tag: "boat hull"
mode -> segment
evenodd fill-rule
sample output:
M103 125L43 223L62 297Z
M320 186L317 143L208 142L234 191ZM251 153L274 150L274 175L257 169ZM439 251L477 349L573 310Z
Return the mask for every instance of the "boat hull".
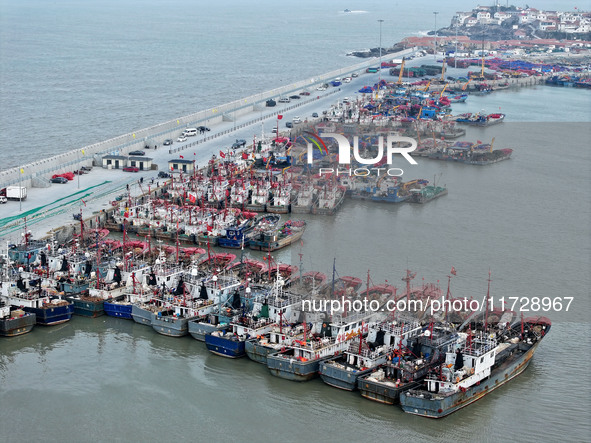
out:
M132 304L132 319L137 323L149 326L151 326L152 322L152 312L148 310Z
M286 247L299 240L303 235L305 231L299 231L287 237L282 238L276 241L251 241L249 245L250 249L263 251L267 252L271 252Z
M258 343L256 339L248 340L245 345L245 351L248 358L258 363L265 365L267 365L267 359L269 354L275 353L279 351L279 349L272 347L263 345Z
M25 334L32 330L36 322L36 315L32 313L27 313L21 317L16 317L10 318L0 319L0 336L13 337Z
M231 339L210 334L205 334L205 343L208 350L213 353L220 356L230 358L240 358L246 356L245 347L245 342Z
M207 323L196 321L189 321L188 326L188 331L191 336L197 340L204 342L206 334L214 332L214 331L223 329L223 327Z
M305 206L292 205L291 209L291 213L296 214L306 214L311 212L312 210L312 204Z
M405 391L419 386L422 383L418 381L408 383L402 386L398 386L398 387L385 384L378 381L373 381L366 378L358 378L357 383L357 387L364 398L381 403L391 405L399 403L401 393Z
M272 354L267 357L267 366L271 373L271 374L284 379L302 382L318 377L319 366L321 362L331 357L329 357L312 361L300 361L293 358L282 357L280 353L275 354Z
M162 317L161 315L152 313L151 324L154 330L158 333L166 336L175 337L181 337L188 334L188 322L191 318L188 317L184 318L179 318L167 315Z
M359 377L372 371L373 368L362 371L357 370L355 371L348 371L348 370L339 368L326 362L322 362L319 366L319 374L324 383L337 388L349 391L354 391L357 387L357 381Z
M98 301L86 301L82 299L76 298L67 297L67 299L73 303L74 307L74 314L77 315L94 318L104 315L104 300Z
M54 307L49 306L41 308L25 307L22 309L27 312L34 313L36 316L36 323L41 325L50 326L64 323L70 320L74 312L74 306L72 302L67 305Z
M290 206L288 205L282 205L278 206L268 205L266 209L266 212L270 213L281 214L288 214L290 211Z
M113 300L114 301L104 301L104 313L108 316L127 319L132 319L132 304L128 303L127 304L119 303Z
M245 206L247 211L258 212L266 212L266 204L250 204Z

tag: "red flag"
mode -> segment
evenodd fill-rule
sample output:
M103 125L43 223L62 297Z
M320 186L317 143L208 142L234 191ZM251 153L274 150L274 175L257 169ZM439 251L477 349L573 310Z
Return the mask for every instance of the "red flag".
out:
M221 150L219 154L221 158L225 158L226 157L225 152L224 154Z
M182 159L184 159L184 156L180 155L178 156Z
M277 119L280 120L283 118L283 115L279 115L281 114L277 115Z
M86 206L86 202L85 201L81 199L81 201L84 205L85 206Z
M247 158L248 160L248 154L245 152L243 152L242 155L242 159L246 160Z
M207 226L207 230L208 232L212 232L213 228L212 226L208 225Z
M456 272L455 267L452 266L451 270L451 274L454 275L456 275Z

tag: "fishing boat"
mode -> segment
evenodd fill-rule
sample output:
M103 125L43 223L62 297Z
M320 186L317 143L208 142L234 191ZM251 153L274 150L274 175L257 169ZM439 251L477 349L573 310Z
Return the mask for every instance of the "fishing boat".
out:
M8 244L8 256L10 260L16 264L28 265L37 259L37 254L43 250L46 250L51 247L46 240L33 240L31 231L27 231L26 224L25 225L24 231L21 235L23 240L18 244Z
M420 335L416 336L405 345L394 349L386 362L359 377L357 381L357 387L363 397L384 404L398 404L401 393L410 389L418 387L431 369L442 363L446 352L456 348L458 344L465 341L466 334L458 334L451 328L444 325L432 325L428 328L424 328Z
M62 297L62 295L52 288L47 286L49 282L43 283L42 278L38 275L20 271L13 272L12 278L2 283L2 294L7 302L14 306L19 306L24 312L35 314L37 324L48 326L60 324L70 320L74 312L74 308L73 304Z
M344 200L346 189L341 186L325 186L323 190L319 191L318 198L315 205L312 209L312 214L323 215L334 215L338 211Z
M246 206L247 211L261 212L265 212L269 202L270 190L271 188L269 182L261 182L256 184L250 191L250 202Z
M245 351L246 342L250 337L265 334L271 330L274 324L274 320L267 318L257 318L247 317L238 320L232 321L229 327L209 333L205 335L205 343L208 350L216 355L231 358L240 358L246 356L246 349Z
M210 300L207 296L207 290L201 290L205 287L199 284L199 275L197 269L193 267L193 283L186 286L182 275L178 281L177 288L171 293L163 298L163 309L152 313L151 322L153 329L160 334L173 337L180 337L189 334L188 325L189 321L196 319L201 319L214 310L214 300Z
M218 241L220 247L232 248L237 249L249 246L252 240L259 237L260 233L274 230L277 226L282 216L275 214L266 214L251 220L251 226L248 228L226 228L226 237L221 237Z
M539 344L551 329L551 321L545 317L532 317L507 325L499 323L491 335L490 330L477 337L468 336L464 346L460 347L454 352L447 352L445 362L439 367L439 371L427 377L420 388L410 390L401 394L400 401L403 410L408 413L433 418L444 417L478 400L522 373L528 366Z
M368 325L373 315L365 313L357 313L347 316L338 313L333 315L333 322L318 335L306 336L301 340L295 342L279 352L267 356L267 366L272 374L278 377L294 381L307 381L318 376L318 372L320 363L344 352L349 346L350 340L368 331Z
M462 128L454 128L456 127L452 128L445 129L439 133L439 136L442 137L447 140L454 139L461 137L465 135L466 135L466 130Z
M450 103L463 103L467 100L468 96L468 94L457 94L455 95L446 95Z
M295 214L302 213L310 213L318 198L318 191L311 182L305 182L300 188L296 195L294 203L291 206L291 212Z
M481 112L476 114L468 113L456 117L455 122L465 124L476 126L488 126L504 122L505 114L500 113L486 114Z
M144 295L145 294L143 282L146 275L151 271L150 267L143 263L138 263L135 265L129 266L127 271L121 271L120 264L114 266L103 280L97 279L96 283L89 287L88 294L79 296L78 304L87 303L87 311L91 312L92 307L96 313L99 309L106 315L121 318L132 319L132 303L143 301L147 301Z
M152 296L147 300L143 298L137 300L132 304L131 311L131 316L135 322L145 325L152 325L153 314L158 312L164 309L164 300L165 296L175 289L179 281L183 274L183 270L181 266L167 264L163 259L157 259L152 269L152 271L147 278L146 284L152 291Z
M266 211L270 213L281 214L286 214L290 212L291 208L291 184L283 184L271 189L271 196L269 201L266 207Z
M248 339L245 344L245 351L249 359L267 366L267 355L279 352L292 344L296 340L302 340L304 337L304 326L302 323L296 324L287 324L283 321L273 325L271 329L268 333Z
M228 326L219 318L224 316L227 308L233 305L240 307L240 296L238 292L241 282L232 273L221 273L211 275L201 281L199 290L201 299L205 297L214 302L211 312L204 316L190 319L187 326L189 334L198 341L205 341L205 334L218 330L222 330Z
M0 336L12 337L24 334L30 332L33 328L36 322L36 314L26 312L19 307L13 306L12 307L7 298L0 297Z
M432 185L428 185L418 189L413 189L409 191L411 195L409 201L413 203L418 203L422 204L437 198L448 194L448 191L446 187L436 186Z
M274 230L269 230L259 234L249 242L249 248L256 250L267 251L274 251L285 247L301 239L304 233L306 226L306 222L302 220L288 220L281 228Z
M239 249L245 246L247 247L250 241L250 234L254 228L256 222L254 218L250 218L242 221L241 223L236 226L225 228L225 235L220 236L218 239L218 246L225 248L230 248Z
M366 340L361 336L351 341L347 350L337 357L329 359L320 363L319 368L319 375L325 383L338 388L351 391L357 389L357 378L374 370L380 365L385 363L395 349L400 349L409 345L411 340L423 330L417 321L392 321L371 325Z
M275 337L275 344L282 340L273 331L282 331L290 329L287 324L293 324L299 316L299 310L302 296L283 291L284 281L280 276L275 281L270 294L265 287L255 287L253 291L248 286L240 302L240 307L236 308L237 304L226 311L226 316L232 315L228 327L205 335L205 342L208 349L218 355L233 358L238 358L250 354L251 359L258 361L266 360L266 356L270 351L275 352L280 350L273 346L267 346L268 342L265 338L271 336Z

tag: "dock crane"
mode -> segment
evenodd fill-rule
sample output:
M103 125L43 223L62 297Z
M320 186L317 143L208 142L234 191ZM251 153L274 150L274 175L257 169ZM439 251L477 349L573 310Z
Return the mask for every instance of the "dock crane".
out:
M402 84L403 71L404 69L405 63L405 59L403 56L402 62L400 66L400 70L398 79L396 83L398 85Z

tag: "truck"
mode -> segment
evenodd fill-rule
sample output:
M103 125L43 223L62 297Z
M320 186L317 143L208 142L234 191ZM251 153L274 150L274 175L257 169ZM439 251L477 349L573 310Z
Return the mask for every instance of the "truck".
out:
M27 196L27 189L26 187L18 186L8 186L6 189L6 196L8 200L25 200Z

